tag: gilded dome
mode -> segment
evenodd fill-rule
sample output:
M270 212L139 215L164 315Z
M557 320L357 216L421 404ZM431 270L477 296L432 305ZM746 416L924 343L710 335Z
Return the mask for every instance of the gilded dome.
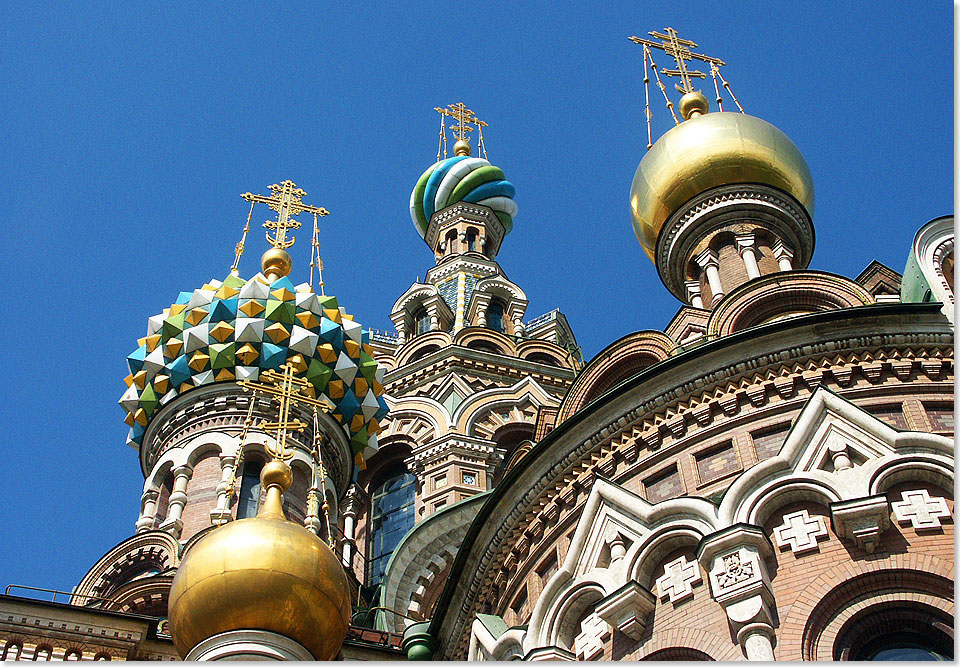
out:
M635 233L649 258L654 259L658 235L668 218L686 202L700 194L715 187L739 183L757 183L782 190L798 201L812 218L814 206L814 194L812 177L806 162L794 143L780 130L764 120L741 113L717 112L698 116L684 122L665 133L644 156L635 174L631 189L631 216Z
M332 660L338 652L348 629L351 612L350 588L341 564L327 545L312 532L287 520L282 513L281 491L291 483L290 468L284 463L274 461L264 466L261 478L267 489L267 497L257 517L237 520L216 528L197 541L184 556L173 582L169 599L169 615L174 644L182 657L202 641L217 634L233 630L254 629L272 631L299 642L318 660Z

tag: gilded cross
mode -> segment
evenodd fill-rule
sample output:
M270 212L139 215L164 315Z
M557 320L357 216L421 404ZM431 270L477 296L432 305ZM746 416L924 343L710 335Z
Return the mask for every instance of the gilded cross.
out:
M312 384L304 378L296 377L294 365L288 362L281 366L282 373L272 370L266 370L260 373L259 378L261 382L246 380L238 382L245 390L262 393L279 398L278 421L270 422L264 420L259 423L259 428L268 432L274 432L278 449L274 450L268 445L267 452L276 458L286 460L293 457L292 449L289 453L286 447L287 431L300 432L306 428L307 424L296 418L290 419L290 405L310 405L328 412L332 408L326 400L307 395L313 388Z
M660 43L634 36L628 38L635 43L662 50L668 55L674 58L677 64L677 69L665 69L661 71L666 75L680 77L682 85L675 84L675 88L681 93L693 92L690 77L702 79L707 75L697 70L691 70L687 68L686 62L694 59L702 61L718 67L726 64L723 60L709 56L692 52L690 48L695 48L699 45L690 40L679 38L676 30L668 26L665 30L666 34L654 31L647 34L662 41Z
M465 140L466 132L472 132L474 128L469 125L472 124L478 127L488 127L487 123L478 119L474 112L465 106L461 101L454 105L450 105L446 108L436 107L433 109L444 116L449 116L456 120L458 124L450 126L459 140Z
M257 195L247 192L240 195L244 200L254 203L264 203L277 213L277 220L264 222L263 227L267 229L266 238L274 248L285 249L290 247L295 243L295 238L286 239L287 230L298 229L302 224L293 218L305 211L322 217L330 213L324 208L307 205L302 203L302 199L307 193L290 180L286 180L279 184L273 184L268 187L274 193L270 196ZM272 237L269 231L275 231Z

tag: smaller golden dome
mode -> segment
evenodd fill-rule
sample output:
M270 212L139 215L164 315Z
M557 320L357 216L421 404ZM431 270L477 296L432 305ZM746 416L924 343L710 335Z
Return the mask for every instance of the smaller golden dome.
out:
M287 251L279 248L271 248L262 254L261 263L262 271L267 278L272 282L289 274L292 268L292 258Z
M351 611L350 588L341 564L327 545L312 532L287 520L283 515L281 494L292 483L292 472L286 463L275 461L264 465L260 478L268 493L257 517L234 521L213 530L195 543L182 560L171 587L168 610L174 644L182 658L202 641L223 632L245 629L267 630L300 642L317 660L332 660L340 650L350 621Z
M768 122L750 115L730 112L715 112L694 116L666 132L643 157L635 174L631 188L631 216L635 233L647 255L654 260L658 236L667 220L688 201L713 188L725 185L754 183L773 187L790 195L801 204L812 218L814 207L813 181L807 164L799 150L783 132ZM689 98L687 107L696 110L696 98Z
M454 154L458 156L471 156L471 146L468 139L461 139L456 142L454 146Z

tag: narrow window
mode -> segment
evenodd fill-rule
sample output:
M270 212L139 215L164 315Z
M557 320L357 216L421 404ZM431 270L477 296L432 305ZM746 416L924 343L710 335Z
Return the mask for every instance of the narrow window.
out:
M406 533L413 527L415 518L414 507L416 488L416 478L400 463L387 469L380 481L374 486L371 496L371 523L369 568L367 585L373 586L380 583L390 556Z
M488 328L498 332L503 332L503 315L504 311L503 306L499 301L492 301L488 307L487 312L487 322Z
M477 230L471 227L467 230L466 234L467 250L470 251L476 251Z
M244 464L239 497L237 504L237 519L247 518L256 516L261 492L260 475L262 468L262 463L255 461L249 461Z
M422 308L415 312L414 317L416 331L417 335L426 333L430 331L430 317L426 309Z

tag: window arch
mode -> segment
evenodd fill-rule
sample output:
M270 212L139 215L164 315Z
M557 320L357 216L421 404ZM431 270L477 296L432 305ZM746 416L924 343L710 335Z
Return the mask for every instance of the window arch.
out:
M487 309L486 319L488 328L501 333L504 333L504 325L503 320L504 312L504 308L501 302L494 300L489 305Z
M48 645L39 645L35 650L33 661L51 661L52 647Z
M478 230L473 227L468 227L466 233L466 251L477 251L477 244Z
M367 585L373 586L381 582L390 556L406 533L413 527L415 520L414 506L416 493L416 477L408 471L404 464L397 462L384 470L376 483L372 485L369 542L370 546Z
M258 509L261 492L260 474L263 466L262 462L255 460L251 460L244 463L239 496L238 495L236 519L255 517Z
M19 660L22 650L22 645L17 641L8 641L5 645L3 650L2 659L4 661L13 660Z
M64 661L77 661L81 660L82 656L81 652L78 649L74 648L67 651L64 656Z

